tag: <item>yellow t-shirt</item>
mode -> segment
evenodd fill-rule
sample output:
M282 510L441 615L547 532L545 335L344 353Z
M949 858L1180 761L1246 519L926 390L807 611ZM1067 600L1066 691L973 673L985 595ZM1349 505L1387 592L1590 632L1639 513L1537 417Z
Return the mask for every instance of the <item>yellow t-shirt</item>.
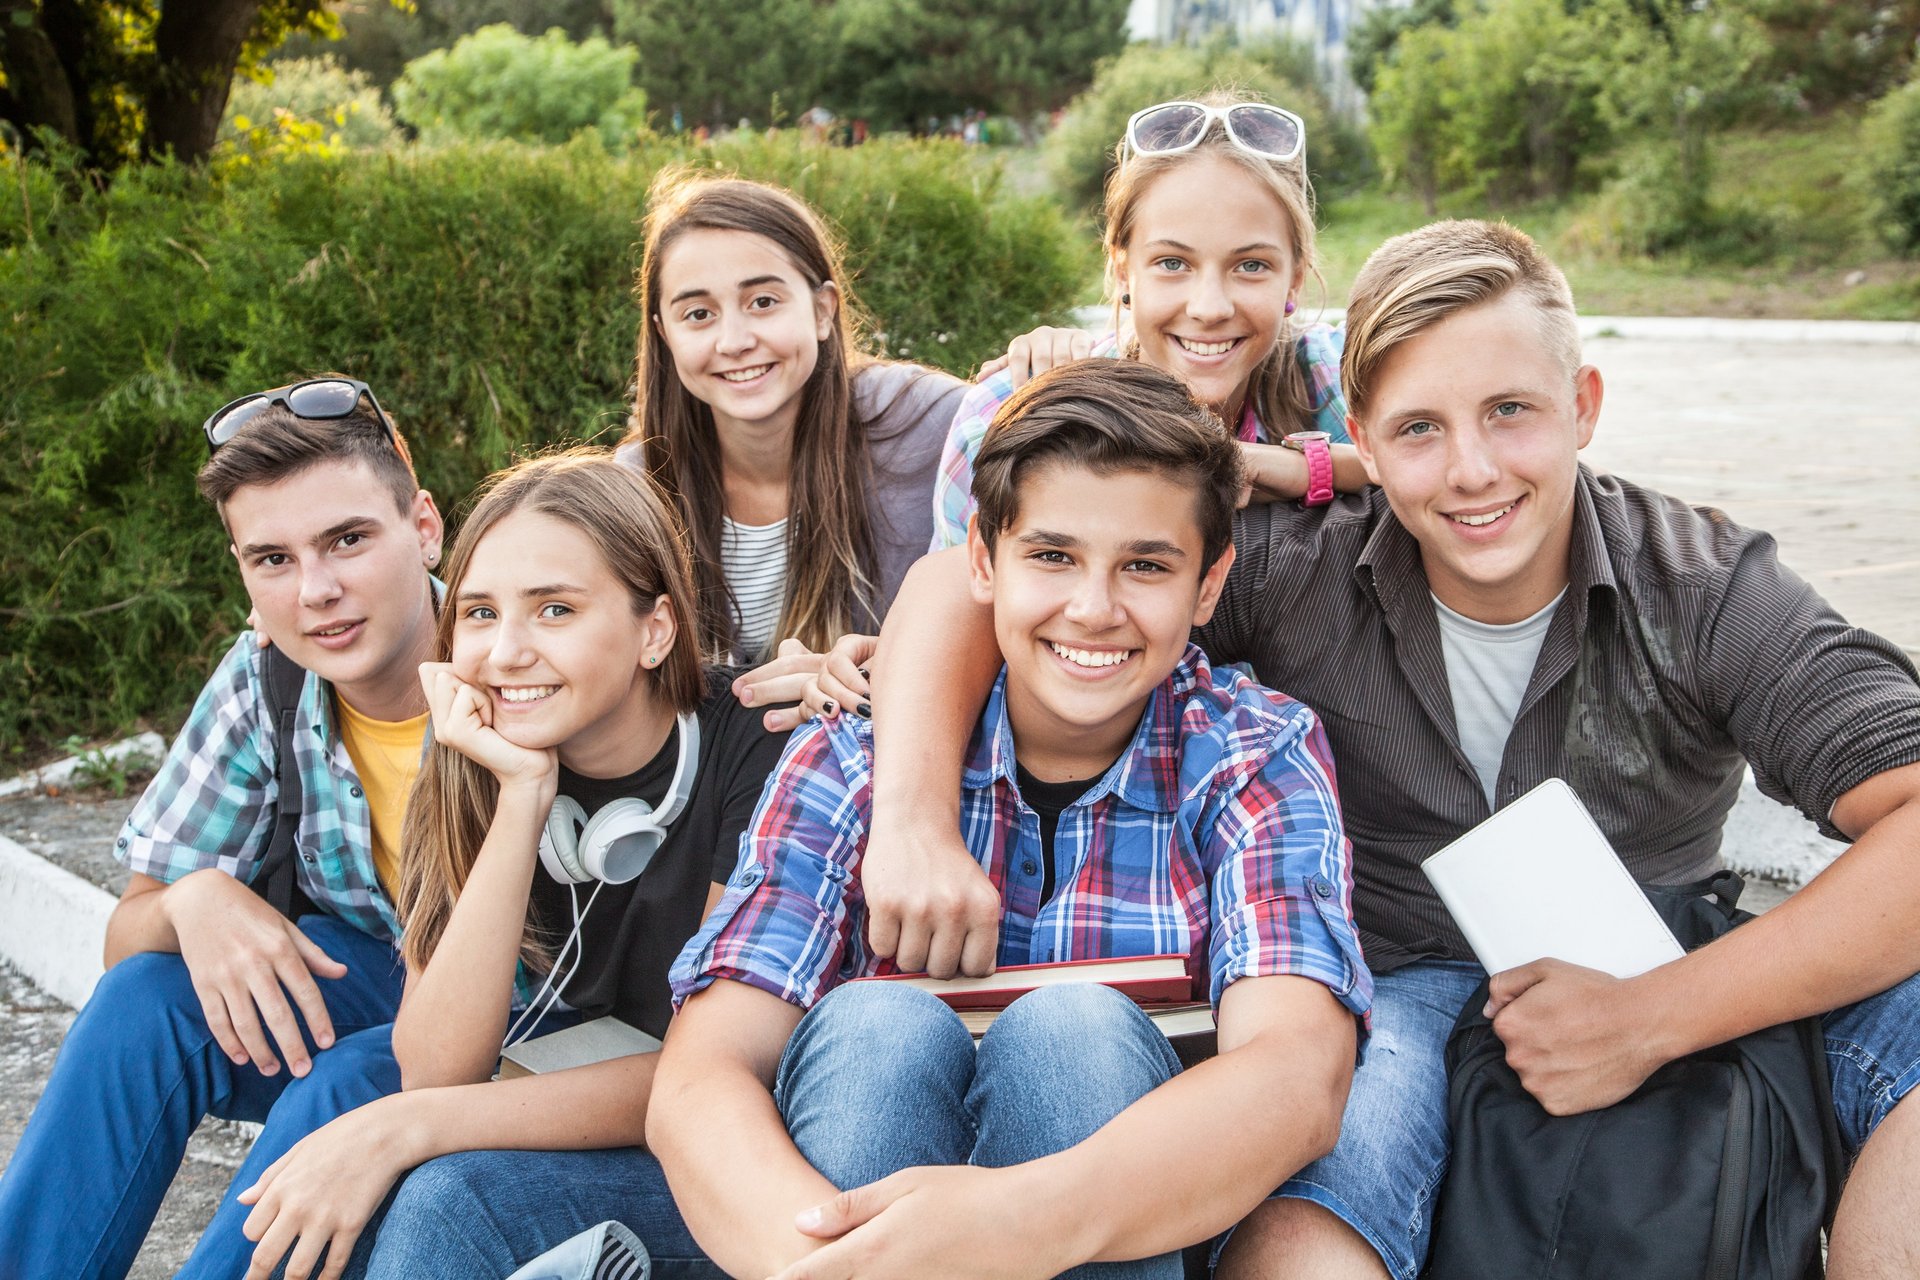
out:
M334 707L341 740L353 762L370 809L374 865L378 878L390 897L397 891L402 825L408 796L419 769L428 712L398 723L372 719L357 711L335 694Z

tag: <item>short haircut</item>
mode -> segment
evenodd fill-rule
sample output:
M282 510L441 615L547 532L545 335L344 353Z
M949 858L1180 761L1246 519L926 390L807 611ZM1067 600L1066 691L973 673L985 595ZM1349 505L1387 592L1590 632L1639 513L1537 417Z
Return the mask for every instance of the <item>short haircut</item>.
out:
M1580 365L1580 342L1572 294L1564 275L1525 233L1503 222L1447 219L1389 239L1372 253L1354 282L1347 310L1341 384L1351 415L1364 422L1376 375L1392 350L1457 312L1521 291L1534 303L1540 315L1542 334L1571 377Z
M1127 471L1151 471L1191 490L1203 546L1203 574L1215 563L1231 543L1232 520L1242 484L1242 454L1218 416L1196 401L1180 379L1141 362L1096 357L1060 366L1034 379L1007 401L996 414L976 460L973 487L980 533L989 553L1019 515L1019 483L1036 468L1052 463L1076 466L1103 475Z
M361 461L367 464L404 516L420 488L404 437L394 428L392 438L363 397L348 416L336 419L313 420L301 418L284 405L269 405L243 424L232 438L213 451L196 478L200 493L224 512L224 504L243 486L275 484L313 466L332 461Z

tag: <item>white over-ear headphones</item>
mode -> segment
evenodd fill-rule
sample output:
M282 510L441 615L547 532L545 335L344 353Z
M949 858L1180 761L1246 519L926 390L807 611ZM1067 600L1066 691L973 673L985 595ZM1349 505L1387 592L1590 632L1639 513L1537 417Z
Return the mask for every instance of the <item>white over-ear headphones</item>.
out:
M683 811L693 789L701 739L697 717L682 713L678 718L679 748L675 774L661 808L656 811L642 799L620 798L607 803L589 819L578 802L564 795L555 798L539 847L539 857L546 871L561 883L578 884L593 880L620 885L640 877L665 839L668 825Z

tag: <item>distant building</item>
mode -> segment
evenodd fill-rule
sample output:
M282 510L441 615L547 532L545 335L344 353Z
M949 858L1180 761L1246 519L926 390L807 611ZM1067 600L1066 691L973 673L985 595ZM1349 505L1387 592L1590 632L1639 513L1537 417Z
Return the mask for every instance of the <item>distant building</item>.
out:
M1231 32L1245 38L1280 33L1313 47L1330 86L1336 86L1336 96L1344 97L1353 90L1347 71L1346 37L1368 9L1401 4L1406 0L1131 0L1127 23L1130 40L1160 43L1197 42L1219 33Z

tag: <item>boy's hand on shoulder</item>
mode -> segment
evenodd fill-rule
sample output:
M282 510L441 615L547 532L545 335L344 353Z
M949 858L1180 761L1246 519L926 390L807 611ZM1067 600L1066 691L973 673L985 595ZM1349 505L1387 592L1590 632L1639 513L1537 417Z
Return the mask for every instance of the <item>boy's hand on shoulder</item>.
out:
M511 743L494 728L491 700L486 692L463 681L448 663L421 663L419 676L430 707L434 740L470 758L493 773L503 788L528 785L542 790L549 801L557 788L557 752L552 749L536 750Z
M348 970L237 879L223 870L207 868L189 874L168 887L164 904L209 1029L222 1049L237 1064L253 1063L265 1076L277 1073L281 1062L273 1047L277 1043L293 1077L305 1077L312 1064L288 997L290 993L318 1047L330 1048L334 1036L327 1010L313 975L337 980Z
M909 1168L880 1181L843 1192L827 1203L799 1214L794 1226L805 1235L831 1242L786 1268L774 1280L842 1280L893 1277L1026 1277L1058 1274L1085 1260L1072 1254L1071 1221L1054 1213L1043 1187L1045 1164L989 1168L967 1165Z
M1507 1060L1528 1092L1552 1115L1572 1115L1612 1105L1633 1093L1667 1058L1655 1047L1650 1006L1631 981L1558 960L1544 959L1493 976L1486 1012L1505 1047Z

